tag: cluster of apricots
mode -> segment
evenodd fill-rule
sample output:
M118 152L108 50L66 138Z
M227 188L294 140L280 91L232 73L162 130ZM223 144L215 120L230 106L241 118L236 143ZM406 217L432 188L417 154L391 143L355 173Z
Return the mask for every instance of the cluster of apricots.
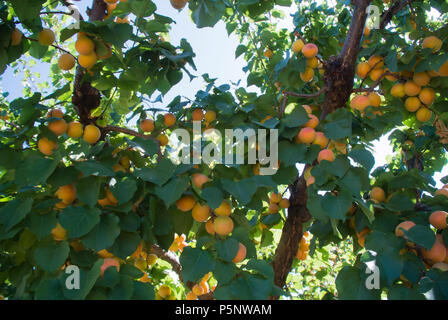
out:
M104 0L107 5L107 13L103 19L104 20L105 20L109 19L112 13L116 8L118 4L118 2L127 2L127 0ZM129 23L129 19L127 15L125 18L116 17L115 20L116 23Z
M297 54L300 53L307 59L306 64L305 70L302 72L300 72L300 78L305 82L310 82L314 77L314 71L319 65L319 61L317 57L318 51L318 47L313 43L305 43L300 38L293 43L291 48L293 52Z
M79 65L86 69L90 69L96 64L98 60L102 59L106 59L110 57L112 53L111 45L84 32L79 32L77 35L77 40L75 44L75 48L78 53L78 61ZM70 70L65 68L64 68L60 68L64 70Z
M154 120L150 119L144 119L140 120L140 128L143 133L149 133L155 130L155 124ZM166 128L167 128L171 127L175 125L177 120L173 113L167 113L165 114L164 115L164 124ZM165 134L161 133L155 138L160 142L161 147L162 146L166 146L167 145L169 141L168 137Z
M307 230L303 235L299 243L299 247L297 252L296 254L296 258L303 261L304 260L306 259L309 251L309 247L310 243L308 237L309 239L310 234Z
M269 199L270 203L268 207L268 213L272 214L276 213L281 209L285 209L289 208L290 204L290 201L286 198L282 198L282 195L279 193L272 192Z
M359 110L362 116L363 114L364 116L365 109L370 106L376 108L380 107L382 102L381 98L379 94L375 92L369 92L371 93L362 94L354 96L350 103L351 108L354 110ZM379 110L377 109L373 109L372 113L377 115L381 115L383 113Z
M77 121L73 121L67 124L66 120L63 118L64 114L60 109L54 109L50 110L47 116L48 120L48 129L53 132L57 136L61 136L65 134L70 137L76 139L80 138L82 136L84 140L90 144L93 144L97 142L101 136L101 132L99 128L92 124L86 125L83 129L83 125ZM38 150L45 155L52 155L54 151L58 148L57 142L49 139L45 137L41 137L38 141Z
M206 294L212 291L216 288L216 285L210 288L210 286L208 282L212 275L211 273L208 273L200 280L201 281L193 286L191 291L186 294L186 300L197 300L199 296Z

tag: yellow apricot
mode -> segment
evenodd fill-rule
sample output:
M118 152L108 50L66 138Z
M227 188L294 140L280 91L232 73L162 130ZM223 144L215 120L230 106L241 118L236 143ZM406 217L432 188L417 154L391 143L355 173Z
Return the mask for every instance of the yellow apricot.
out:
M45 137L42 137L42 138L38 140L38 147L39 151L45 155L46 155L50 156L57 147L57 143L54 141L52 141Z
M73 121L68 124L67 135L72 138L76 138L74 139L80 138L83 134L83 127L81 123L77 121Z
M426 122L431 119L432 115L432 111L429 109L425 107L422 107L417 111L416 116L417 120L418 120L421 122Z
M284 209L289 208L290 204L290 201L288 199L284 198L283 197L279 203L279 207Z
M235 263L238 263L244 260L246 256L247 251L245 246L241 243L238 243L239 247L237 253L233 259L231 260Z
M306 66L313 69L317 68L319 62L317 58L318 57L314 57L310 59L307 59Z
M145 119L140 122L140 127L143 132L149 132L153 131L155 127L154 125L154 121L149 119Z
M38 33L38 42L43 46L49 46L53 44L55 40L55 36L54 32L50 29L44 29Z
M95 44L89 37L85 36L81 37L78 37L78 38L75 44L75 48L78 53L82 55L89 55L93 53L95 49Z
M268 49L264 51L263 55L267 58L269 59L272 58L273 54L273 51L270 49Z
M48 125L48 129L52 131L55 135L59 136L64 134L67 130L68 126L65 120L64 119L60 119L50 122Z
M399 98L401 98L405 96L406 95L404 89L404 85L400 83L396 84L392 87L390 92L392 96Z
M430 215L429 220L432 226L439 230L444 229L447 227L447 212L443 211L435 211Z
M371 106L375 107L379 107L381 104L381 97L375 92L370 92L367 97L368 97L369 103Z
M216 234L223 236L227 235L231 233L234 227L234 225L233 221L230 217L226 216L219 216L214 220L213 224L214 228Z
M215 235L214 225L214 221L211 219L209 220L205 223L205 228L207 232L208 233L212 235Z
M199 189L202 189L203 184L204 184L210 180L206 175L200 173L196 173L192 175L193 184Z
M226 200L224 200L219 207L214 210L216 214L216 215L221 216L230 216L232 208L230 202Z
M159 134L156 139L159 140L161 146L165 146L167 145L169 141L168 137L164 134Z
M359 63L356 69L356 74L357 74L359 78L364 79L368 76L367 75L371 69L371 68L368 62L363 62Z
M292 45L292 51L296 53L300 52L304 46L304 42L300 39L296 40Z
M61 226L59 222L57 222L56 227L54 227L51 231L52 236L53 234L53 239L57 241L62 241L67 239L67 234L66 229Z
M419 98L421 102L427 106L433 105L432 104L436 98L436 94L434 90L435 89L430 88L424 88L420 91L419 96Z
M335 156L332 150L328 149L324 149L320 151L318 155L318 160L319 164L322 160L330 161L328 162L332 162L335 160Z
M440 50L442 46L442 41L438 38L435 36L429 36L423 40L422 45L423 48L428 48L432 49L433 52L436 52Z
M298 137L302 143L312 143L314 140L316 136L316 133L314 129L309 127L305 127L300 130L298 134Z
M18 29L14 29L11 34L11 44L12 46L16 46L20 44L22 39L23 34Z
M164 115L164 122L165 126L169 127L173 126L176 122L176 119L174 115L170 113L168 113Z
M312 68L308 67L306 67L304 72L300 72L300 78L305 82L309 82L313 79L314 75L314 70Z
M373 56L372 56L368 59L368 63L371 68L376 69L381 69L384 65L384 60L381 56L375 55Z
M370 104L369 98L367 96L363 95L358 95L353 98L350 103L351 108L355 110L359 110L362 114L364 112L365 108L367 108Z
M405 229L403 230L407 231L411 228L416 225L414 222L408 220L408 221L401 222L401 223L396 226L395 231L396 236L399 237L404 236L404 232L400 229Z
M66 204L69 204L73 202L76 198L76 188L71 184L67 185L64 185L59 187L57 191L55 193L56 197L61 200Z
M314 141L311 143L314 144L319 145L322 149L326 148L328 144L329 140L325 135L323 132L316 132L316 135Z
M205 114L204 117L206 122L209 123L213 122L216 118L216 112L212 110L208 110Z
M90 124L86 126L84 130L83 137L84 141L85 141L90 144L94 144L99 140L101 136L101 132L99 128L94 125Z
M319 119L314 115L309 113L308 116L310 119L304 126L306 127L313 128L313 129L317 127L319 123Z
M408 97L405 101L405 108L410 112L415 112L420 108L421 104L419 98L415 97Z
M420 86L424 86L428 85L431 79L431 78L427 72L420 72L418 73L414 73L413 77L413 81L418 85Z
M75 67L76 61L72 54L65 53L60 56L58 60L58 65L60 69L66 71L70 70Z
M95 65L98 60L98 57L96 53L94 52L91 53L86 55L79 55L78 60L79 65L87 69L89 69Z
M192 216L195 221L201 222L205 222L210 216L210 207L206 205L201 205L200 203L196 203L193 208L192 211Z
M204 118L204 113L202 109L196 108L198 109L195 109L192 113L192 120L195 121L202 121Z
M383 189L379 187L376 187L372 188L370 196L372 200L376 203L383 202L386 200L386 195Z
M384 73L384 70L382 69L374 69L369 73L369 77L372 81L376 82L375 81L379 80Z
M404 91L407 96L416 96L420 93L421 89L421 86L420 86L413 81L411 80L409 81L407 81L404 85Z
M317 55L318 51L318 47L315 44L311 43L307 43L302 47L301 51L305 58L309 59L313 58Z
M186 195L176 201L176 205L178 209L184 212L188 212L188 211L192 210L196 203L196 199L192 196L190 195Z

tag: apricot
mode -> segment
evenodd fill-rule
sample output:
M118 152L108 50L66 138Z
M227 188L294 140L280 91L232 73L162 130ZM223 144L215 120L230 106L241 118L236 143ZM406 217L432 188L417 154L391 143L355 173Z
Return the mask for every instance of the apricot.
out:
M205 228L207 232L208 233L212 235L215 235L214 225L214 221L211 219L209 220L205 223Z
M197 300L197 296L191 291L187 293L186 296L186 300Z
M356 96L352 99L350 104L352 109L354 110L358 110L362 113L370 104L369 99L367 96L363 95L360 95Z
M371 106L375 107L379 107L381 104L381 97L375 92L370 92L367 97L368 97L369 103Z
M173 114L169 113L168 113L164 115L164 122L165 126L169 127L173 126L176 122L176 118Z
M288 199L284 198L283 197L279 203L279 207L283 209L289 208L290 206L290 201Z
M382 69L374 69L369 73L369 77L372 81L376 82L375 81L379 80L384 73L384 70Z
M404 236L404 233L402 229L403 229L406 231L407 231L416 225L414 222L408 220L403 222L402 222L396 226L395 231L396 236L399 237L400 237Z
M356 74L357 74L359 78L364 79L368 76L367 75L371 69L371 68L368 62L363 62L359 63L356 69Z
M422 45L423 48L428 48L432 49L433 52L436 52L440 50L442 46L442 41L438 38L435 36L431 36L427 37L423 40Z
M94 52L95 48L95 44L90 38L86 36L81 36L83 37L78 37L78 38L75 44L75 48L78 53L82 55L88 55Z
M42 138L38 140L38 147L39 151L45 155L50 156L57 147L57 143L54 141L52 141L45 137L42 137Z
M430 224L437 229L442 230L440 229L445 229L447 226L447 212L443 211L435 211L430 215L429 220Z
M392 87L390 92L392 96L399 98L401 98L405 96L406 95L404 89L404 85L400 83L396 84Z
M270 203L268 207L268 212L271 214L277 213L278 212L280 208L279 208L278 204L274 203Z
M120 265L116 258L107 258L105 259L104 260L100 270L100 277L103 277L106 269L112 266L116 268L118 272L120 269Z
M421 104L419 98L415 97L408 97L405 101L405 108L410 112L415 112L420 108Z
M442 262L446 259L447 249L441 241L437 239L433 246L430 250L424 249L422 250L423 256L427 259L431 260L433 262Z
M201 222L205 222L210 216L211 215L210 211L210 207L207 205L201 205L200 203L196 203L193 208L192 211L192 216L195 221Z
M161 146L165 146L167 145L169 141L168 137L164 134L159 134L156 139L159 140Z
M235 256L232 261L235 263L238 263L244 260L246 256L247 250L245 246L241 243L239 243L238 246L239 246L237 254Z
M309 127L304 127L306 128L302 128L298 134L298 136L301 142L303 143L307 143L309 144L313 142L316 136L316 133L314 129Z
M51 231L52 236L53 234L53 239L57 241L62 241L67 239L67 234L66 229L65 229L61 226L59 222L57 222L56 227L54 227Z
M219 207L214 210L216 214L216 215L221 216L230 216L232 208L230 202L226 200L224 200Z
M66 71L70 70L75 67L76 62L75 58L70 54L66 53L61 55L58 60L58 65L60 69Z
M383 189L379 187L375 187L373 188L372 188L370 196L372 200L376 203L382 202L386 201L386 197L385 193Z
M88 69L92 68L96 63L98 61L98 57L96 53L94 52L91 53L86 55L79 55L78 58L78 64L87 69Z
M308 67L306 67L304 72L300 72L300 76L301 80L305 82L309 82L313 79L314 75L314 70L312 68Z
M208 110L205 114L204 116L205 122L210 123L214 121L215 119L216 121L216 112L212 110Z
M421 102L427 106L430 106L434 101L436 97L436 95L435 91L431 88L423 88L420 92L419 94L419 98Z
M195 109L192 113L192 120L195 121L202 121L204 118L204 114L203 110L198 108L199 109Z
M305 58L310 59L316 56L318 52L318 48L315 44L311 43L307 43L302 47L301 51Z
M301 39L299 39L295 41L294 42L292 45L292 51L296 53L299 53L301 51L305 44L304 43Z
M140 127L143 132L149 132L153 131L155 127L154 125L154 121L149 119L145 119L140 122Z
M38 42L43 46L49 46L53 44L55 40L55 36L54 32L50 29L48 29L44 28L43 30L39 32L38 37Z
M204 294L205 292L203 287L198 284L197 284L193 286L192 291L196 296L199 296Z
M90 144L94 144L99 140L101 136L101 132L99 128L94 125L90 124L86 126L84 130L83 137L84 141L85 141Z
M58 189L55 193L56 197L61 200L66 204L69 204L73 202L76 198L76 190L74 186L75 185L70 184L68 185L64 185L58 188Z
M265 57L269 59L272 58L273 54L273 51L271 49L267 49L263 54Z
M306 66L313 69L317 68L318 66L319 61L318 61L317 57L314 57L310 59L307 59Z
M67 135L72 138L76 138L74 139L80 138L83 134L83 127L81 123L77 121L73 121L68 124Z
M173 8L177 9L179 10L184 8L188 0L170 0L170 2Z
M192 175L193 184L199 189L202 189L203 185L210 180L206 175L200 173L196 173Z
M312 176L310 176L310 177L306 179L306 184L307 186L311 185L315 183L315 178Z
M425 122L431 119L432 113L433 112L429 109L425 107L422 107L417 111L416 116L417 120L418 120L421 122Z
M23 34L18 29L14 29L11 34L11 46L16 46L20 44L22 39Z
M97 253L100 257L104 259L107 258L112 258L115 256L107 250L105 249L103 249L97 252Z
M58 119L60 120L51 121L48 125L48 129L52 131L55 135L59 136L64 134L67 130L68 126L65 120L63 119Z
M448 61L447 61L439 68L438 73L440 76L444 77L448 76Z
M312 110L310 106L308 105L302 105L302 106L308 114L311 114L312 112Z
M442 195L448 198L448 188L442 188L440 189L435 192L435 196Z
M376 55L369 57L368 62L369 66L373 69L381 69L384 65L384 59L380 56Z
M196 199L192 196L190 195L186 195L176 201L176 205L178 209L184 212L188 212L188 211L192 210L196 203Z
M421 89L421 86L420 86L413 81L411 80L409 81L407 81L404 85L404 91L407 96L416 96L420 93Z
M319 145L322 149L326 148L328 144L329 140L325 135L323 132L316 132L315 138L313 142L311 143L314 144Z
M281 201L282 197L280 193L278 193L272 192L270 196L270 203L279 203Z
M323 160L330 161L328 162L332 162L335 160L335 156L332 150L328 149L324 149L319 152L318 157L317 159L319 163Z
M414 73L413 77L413 81L418 85L420 86L424 86L428 85L431 79L431 78L427 72L420 72L418 73Z
M365 239L368 233L372 232L371 231L368 227L366 227L359 233L357 233L358 243L360 246L364 248L365 244Z
M214 220L213 225L216 234L223 236L227 235L231 233L234 227L234 225L233 221L230 217L226 216L219 216Z
M303 126L307 127L315 129L319 123L319 119L315 115L311 114L308 114L308 117L311 119Z

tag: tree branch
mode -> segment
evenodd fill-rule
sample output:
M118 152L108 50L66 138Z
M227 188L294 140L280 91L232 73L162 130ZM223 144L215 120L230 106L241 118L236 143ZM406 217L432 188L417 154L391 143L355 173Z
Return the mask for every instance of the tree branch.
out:
M412 5L410 4L416 0L398 0L394 2L394 4L390 6L388 10L384 12L381 16L380 29L384 29L387 25L392 19L394 15L395 15L400 11L406 6L408 5Z
M167 262L171 265L174 272L178 275L181 282L183 282L182 271L182 267L176 255L169 251L165 251L164 249L159 246L155 244L151 244L150 247L150 253L156 254L158 258L159 258Z

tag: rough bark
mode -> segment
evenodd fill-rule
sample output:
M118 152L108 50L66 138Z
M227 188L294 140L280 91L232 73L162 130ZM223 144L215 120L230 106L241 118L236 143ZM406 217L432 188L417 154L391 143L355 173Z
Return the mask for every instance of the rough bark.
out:
M330 57L328 61L324 64L325 69L324 80L325 95L322 109L321 120L324 120L327 115L339 108L345 107L348 100L353 89L356 60L360 47L360 43L364 28L367 16L366 10L372 0L354 0L352 3L354 7L353 16L347 37L343 47L339 55ZM272 265L274 269L274 284L281 288L284 288L287 277L291 269L292 264L299 246L299 242L303 235L303 224L311 219L311 216L307 209L307 192L306 183L303 174L289 188L291 192L290 201L290 206L288 210L288 215L283 227L281 239L277 248ZM272 299L278 299L278 297L272 297Z

